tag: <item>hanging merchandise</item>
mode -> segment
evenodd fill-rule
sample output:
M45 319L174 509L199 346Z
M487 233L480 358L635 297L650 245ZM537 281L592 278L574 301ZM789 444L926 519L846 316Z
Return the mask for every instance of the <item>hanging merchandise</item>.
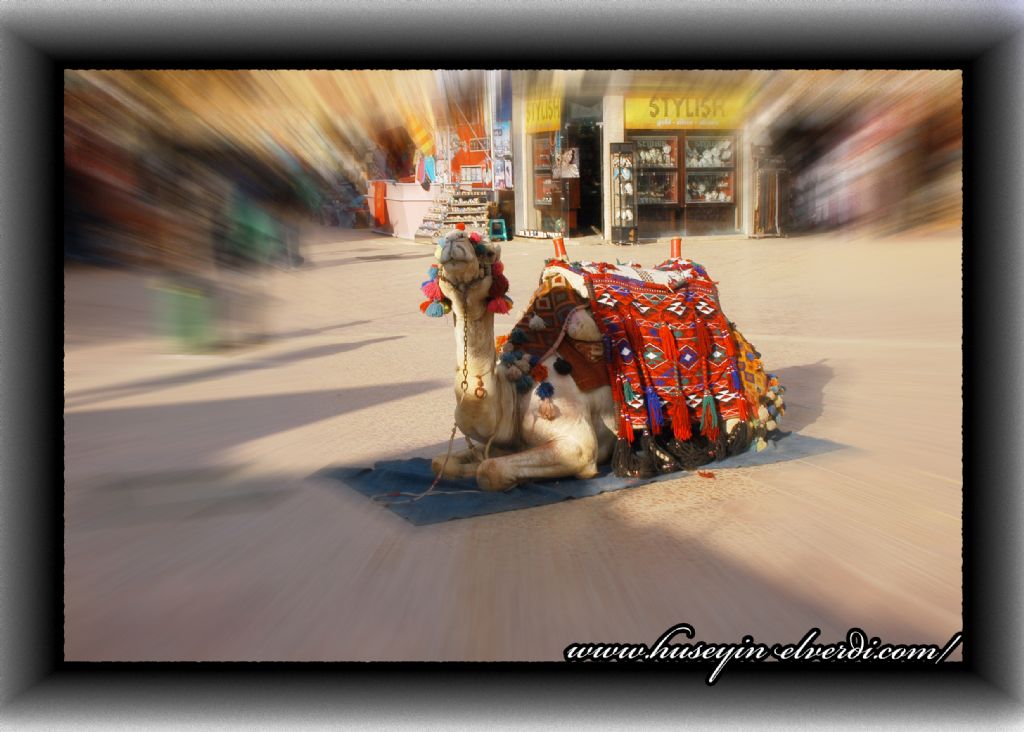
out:
M425 158L425 171L427 179L432 183L436 180L435 158L432 155Z

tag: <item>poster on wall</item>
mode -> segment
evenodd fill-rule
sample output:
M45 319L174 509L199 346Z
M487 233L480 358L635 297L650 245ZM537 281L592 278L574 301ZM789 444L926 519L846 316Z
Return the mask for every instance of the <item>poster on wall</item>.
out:
M552 172L552 177L565 179L572 178L579 178L579 147L571 147L560 151L556 158L556 163Z
M511 147L510 122L502 122L495 126L493 133L494 155L499 158L511 158Z

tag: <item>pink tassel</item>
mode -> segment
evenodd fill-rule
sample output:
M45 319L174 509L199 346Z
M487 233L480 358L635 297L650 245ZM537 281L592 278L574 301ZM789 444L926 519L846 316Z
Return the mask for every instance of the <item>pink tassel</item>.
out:
M487 307L488 311L497 314L506 314L510 311L509 304L504 297L493 297L488 303Z
M439 286L437 280L431 280L423 285L421 289L425 297L429 300L440 300L444 298L444 295Z

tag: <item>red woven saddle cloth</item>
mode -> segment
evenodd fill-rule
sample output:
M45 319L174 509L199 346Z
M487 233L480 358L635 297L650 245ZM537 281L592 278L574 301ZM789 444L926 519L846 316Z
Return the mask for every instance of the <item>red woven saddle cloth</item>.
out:
M590 294L591 312L602 333L610 356L606 363L620 418L620 435L633 441L636 430L647 430L653 435L670 429L678 439L685 440L698 431L714 440L722 423L730 418L747 419L748 407L737 369L737 348L728 321L720 309L715 285L701 268L673 285L643 281L610 273L588 272L584 274Z

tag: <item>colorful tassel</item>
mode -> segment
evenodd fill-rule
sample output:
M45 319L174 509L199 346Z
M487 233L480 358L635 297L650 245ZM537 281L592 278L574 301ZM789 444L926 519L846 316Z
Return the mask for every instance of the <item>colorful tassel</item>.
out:
M652 386L648 386L645 391L646 400L651 430L653 434L659 434L663 424L663 416L659 397Z
M709 357L712 351L713 345L707 327L703 321L697 320L697 330L698 348L701 354L705 359Z
M508 366L506 374L507 378L511 381L515 382L523 377L523 373L521 369L517 366Z
M428 300L420 304L419 308L420 306L421 313L425 313L426 309L432 304L432 302Z
M502 297L495 297L490 299L487 306L487 310L492 313L499 314L507 314L510 310L510 301Z
M539 382L543 382L541 386L547 385L548 387L553 389L553 387L545 381L548 377L549 373L547 368L542 364L537 363L529 372L532 378Z
M491 265L491 271L493 275L502 275L504 271L504 264L501 262L496 262Z
M714 396L708 391L706 391L702 401L702 410L700 424L701 433L710 440L714 441L718 435L718 418Z
M569 375L572 371L572 365L567 361L559 357L555 361L553 365L556 372L561 375Z
M444 297L437 280L431 280L424 284L421 288L424 296L431 300L435 301L442 300Z
M477 245L480 242L482 238L479 232L473 231L469 236L470 241Z
M507 278L500 274L492 274L492 281L489 293L490 297L495 298L503 295L508 291L509 285Z
M529 322L529 326L531 330L537 331L542 330L547 327L546 322L538 315L534 314Z
M432 317L443 317L445 313L442 304L438 301L434 301L429 304L425 311L425 315Z
M636 399L637 395L633 389L631 383L627 380L623 380L623 393L625 400L627 403Z
M532 388L534 382L529 375L524 375L515 382L517 392L526 393Z
M521 329L517 328L513 328L509 335L508 340L513 343L517 345L524 343L526 340L526 336Z
M428 279L434 279L438 276L439 270L437 265L431 265L427 273Z
M500 351L504 345L508 342L508 335L500 335L495 337L495 347L496 351Z
M554 394L554 387L549 382L541 380L541 382L536 390L537 396L544 400L551 399Z
M692 436L689 415L684 396L678 396L672 400L670 417L672 425L673 434L675 438L681 441L689 440Z
M666 357L670 362L675 363L678 358L675 339L670 329L667 325L662 325L659 329L659 333L662 349Z
M480 243L476 243L474 246L474 250L475 254L479 257L484 255L487 251L486 247Z
M549 420L553 420L560 415L560 411L553 401L549 400L542 400L538 408L538 414L545 419Z
M520 359L523 355L521 351L514 351L508 351L502 354L499 359L501 363L507 366L510 366Z

